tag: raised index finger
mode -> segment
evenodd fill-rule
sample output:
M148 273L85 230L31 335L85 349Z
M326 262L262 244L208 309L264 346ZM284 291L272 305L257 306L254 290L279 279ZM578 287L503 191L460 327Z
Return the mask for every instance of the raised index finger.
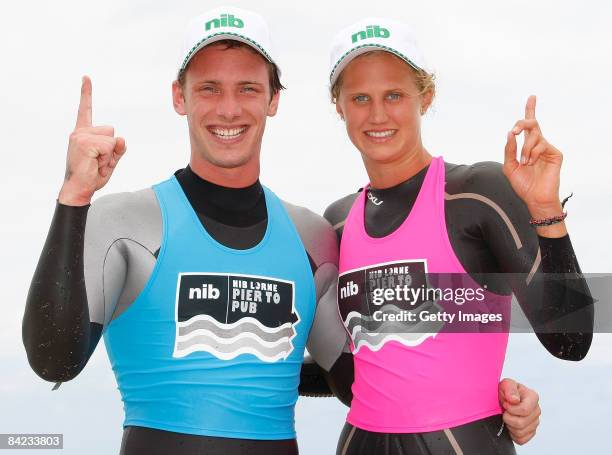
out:
M92 126L92 86L91 79L87 76L83 76L81 90L80 100L77 117L76 124L76 128L88 127Z
M535 119L536 98L535 94L528 97L528 98L525 109L525 119Z

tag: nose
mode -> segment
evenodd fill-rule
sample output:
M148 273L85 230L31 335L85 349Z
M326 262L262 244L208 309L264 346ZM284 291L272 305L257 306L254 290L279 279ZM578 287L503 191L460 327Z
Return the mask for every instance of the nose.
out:
M234 120L239 117L240 117L242 109L241 105L234 93L229 92L225 92L221 94L218 100L216 111L218 116L226 121L230 121Z
M371 124L382 124L386 122L388 118L385 107L384 100L374 99L371 104L370 114L369 119Z

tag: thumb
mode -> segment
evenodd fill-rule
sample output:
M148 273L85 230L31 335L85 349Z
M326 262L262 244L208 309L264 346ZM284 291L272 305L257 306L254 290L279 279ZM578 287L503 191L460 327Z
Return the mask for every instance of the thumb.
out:
M516 383L517 387L517 392L519 395L519 401L524 401L527 396L531 390L527 387L519 383Z
M508 378L505 378L500 382L499 387L499 394L500 402L502 405L504 400L514 405L519 404L521 400L519 390L520 384L513 380Z

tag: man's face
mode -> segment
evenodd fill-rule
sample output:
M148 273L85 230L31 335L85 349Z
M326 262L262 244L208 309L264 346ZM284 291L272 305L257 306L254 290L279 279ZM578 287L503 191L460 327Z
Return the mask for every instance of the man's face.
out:
M244 47L231 48L212 44L199 51L192 59L186 71L183 87L176 80L173 85L173 101L176 112L187 116L192 152L192 159L207 165L228 169L250 166L258 168L261 143L267 117L275 115L278 105L279 93L271 95L269 85L269 75L265 59L256 52Z

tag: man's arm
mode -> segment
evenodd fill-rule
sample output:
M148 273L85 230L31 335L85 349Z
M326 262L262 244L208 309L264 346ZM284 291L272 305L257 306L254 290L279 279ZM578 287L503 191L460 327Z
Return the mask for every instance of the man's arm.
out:
M315 282L317 306L307 345L311 357L306 357L301 373L301 380L299 390L301 396L329 396L333 393L346 404L346 394L353 382L352 355L348 354L350 358L350 370L345 363L347 354L343 354L347 344L347 334L341 321L336 303L338 263L338 246L335 233L327 221L321 217L306 209L285 203L285 207L297 229L311 262Z
M329 297L329 306L333 306L335 310L334 324L339 325L345 334L346 340L342 350L336 358L333 364L327 369L322 369L330 388L335 396L344 404L350 407L352 399L352 385L354 381L354 362L352 353L350 352L348 335L340 318L337 308L337 288L334 286L334 292ZM337 201L328 207L324 213L324 217L332 227L338 245L341 239L344 223L357 194L351 194Z
M31 368L41 377L48 381L60 382L72 379L82 370L98 342L101 332L101 324L90 323L89 310L87 304L83 266L84 236L87 213L89 206L79 207L69 207L58 203L30 288L27 298L22 330L23 341Z
M318 373L324 377L330 392L346 405L350 406L352 395L351 387L354 379L353 357L348 348L348 335L342 323L337 307L337 267L327 266L327 276L321 281L323 292L318 300L316 313L308 340L308 350L311 354L319 370ZM306 363L303 369L303 373L308 373L312 381L315 370L313 366ZM302 395L319 396L312 393L308 394L304 389Z
M89 207L72 207L59 204L28 296L23 323L24 342L32 368L43 378L50 381L61 382L73 379L84 367L98 342L104 327L128 308L147 283L156 262L155 252L160 248L162 232L161 211L151 188L131 193L122 193L105 196L97 200ZM83 324L77 317L86 319L90 332L81 335ZM78 350L79 341L85 345Z
M92 126L92 90L90 78L83 77L81 95L75 128L69 139L64 182L59 195L55 215L28 294L22 329L23 339L30 364L40 377L52 381L64 381L72 379L82 370L100 337L101 329L100 324L92 324L86 297L84 270L84 243L88 206L95 191L103 187L109 180L116 165L126 150L124 138L114 136L114 128L107 126Z

